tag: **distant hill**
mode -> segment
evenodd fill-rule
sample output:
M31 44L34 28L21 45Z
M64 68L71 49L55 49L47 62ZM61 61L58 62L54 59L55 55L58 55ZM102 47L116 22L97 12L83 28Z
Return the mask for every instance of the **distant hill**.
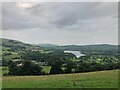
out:
M22 46L20 47L25 46L32 46L32 45L24 43L20 41L8 39L2 38L1 37L2 43L3 44L1 45L10 47L15 46Z
M0 44L0 49L2 45L2 53L0 53L0 57L1 55L4 61L4 62L1 64L6 65L6 62L10 60L16 59L20 59L21 57L21 53L24 54L22 53L28 52L29 55L31 51L32 52L35 52L33 51L37 52L46 53L53 52L60 53L62 50L62 52L66 50L75 51L79 51L83 54L88 55L94 54L93 55L97 54L98 55L104 54L102 55L108 55L109 53L110 57L112 54L112 56L117 55L118 50L118 46L116 45L101 44L99 45L70 45L62 46L51 44L44 44L34 45L25 43L20 41L8 39L2 38L0 40L2 40L2 44ZM31 56L36 56L32 54ZM39 56L39 54L35 54L38 56Z
M118 46L116 45L115 45L102 44L98 45L86 45L82 46L72 45L64 46L62 47L66 50L80 50L82 52L116 52L118 50Z
M76 51L74 50L81 51L82 53L91 52L98 53L99 52L104 53L102 52L107 53L116 53L118 50L118 46L116 45L103 44L89 45L71 45L61 46L53 44L36 44L38 45L27 44L20 41L8 39L2 38L0 40L2 39L2 46L7 47L8 47L15 50L18 49L26 49L24 48L30 49L34 49L32 48L37 49L43 49L41 50L46 49L53 49L58 50L56 49L63 50L73 50Z
M0 44L0 46L5 47L2 49L10 48L10 50L14 51L16 50L29 49L27 50L32 49L43 49L43 48L35 46L35 45L25 43L20 41L8 39L2 38L0 38L1 42L2 40L2 44Z
M54 48L52 49L59 47L58 45L53 44L49 44L45 43L47 44L38 44L38 46L39 46L47 48Z
M99 52L110 53L114 53L118 51L118 46L116 45L103 44L89 45L72 45L60 46L52 44L41 44L43 45L39 44L40 47L50 48L48 49L52 48L50 49L58 49L67 50L71 50L76 51L74 50L79 51L80 51L84 53L87 52L95 52L95 53Z

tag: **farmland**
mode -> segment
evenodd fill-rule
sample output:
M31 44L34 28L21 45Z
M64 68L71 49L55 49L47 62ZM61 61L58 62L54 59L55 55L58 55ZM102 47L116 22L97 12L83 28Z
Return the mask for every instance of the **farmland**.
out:
M118 86L118 70L112 70L108 71L102 71L94 72L84 73L68 74L51 75L43 76L3 76L3 88L117 88Z
M120 81L118 77L119 76L118 72L120 69L120 48L119 50L120 45L118 41L118 20L120 15L118 15L118 8L120 8L117 2L107 2L103 0L103 2L95 2L97 1L91 2L74 2L74 0L58 2L55 0L55 2L47 2L48 0L41 2L34 2L34 0L31 2L25 1L19 2L15 1L11 2L4 2L4 0L0 4L1 11L0 20L2 21L0 26L2 26L0 32L0 76L0 85L4 88L1 90L20 89L29 89L33 90L36 88L45 90L49 88L51 89L55 89L59 90L67 88L77 89L84 88L88 90L91 88L99 88L112 90L114 89L118 89L118 81Z
M2 52L0 56L2 56L2 66L0 66L0 69L2 69L3 80L3 88L113 88L118 87L118 69L120 68L118 64L119 62L118 56L119 54L117 50L117 46L111 45L100 45L80 46L55 46L55 45L47 47L36 45L27 44L19 41L6 39L3 39L3 45ZM86 55L78 58L73 54L64 53L65 49L72 50L76 50L81 52Z

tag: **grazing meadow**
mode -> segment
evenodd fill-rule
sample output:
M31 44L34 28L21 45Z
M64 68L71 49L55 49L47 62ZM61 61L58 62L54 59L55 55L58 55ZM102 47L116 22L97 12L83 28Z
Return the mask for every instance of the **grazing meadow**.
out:
M117 88L118 86L118 70L110 70L108 71L102 71L92 72L84 73L68 74L51 75L41 76L3 76L3 88Z

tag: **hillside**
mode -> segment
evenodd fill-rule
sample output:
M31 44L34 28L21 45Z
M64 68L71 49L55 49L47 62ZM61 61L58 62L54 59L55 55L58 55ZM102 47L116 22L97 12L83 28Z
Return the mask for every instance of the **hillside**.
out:
M44 44L39 44L37 45L42 47L49 48L53 48L53 49L58 47L60 46L53 44L51 44L47 43L49 44L46 43Z
M111 70L109 71L103 71L95 72L85 73L69 74L52 75L44 76L17 76L13 77L9 76L4 76L3 79L3 88L118 88L118 70Z
M118 72L116 69L120 68L119 65L118 66L119 61L117 53L117 46L115 45L105 45L107 44L101 45L89 45L79 46L75 45L61 46L48 44L46 45L33 45L24 43L20 41L13 40L7 39L2 39L3 43L1 46L2 46L2 69L4 73L4 75L8 75L8 76L3 76L3 88L54 88L69 88L67 87L76 88L113 88L118 87ZM41 70L46 73L42 74L34 74L30 72L30 74L22 74L24 76L21 76L21 69L22 71L27 68L29 69L23 71L26 72L32 69L34 69L30 66L35 64L44 68ZM80 50L81 52L86 54L86 56L84 57L76 58L71 54L66 54L65 55L64 50ZM58 65L61 67L59 67L62 72L58 73L56 71L52 74L57 74L55 75L51 75L51 68L56 67L54 66L58 67ZM14 64L14 68L10 67L9 71L6 67L10 66L9 61L12 60ZM34 63L34 64L29 64L28 67L22 67L25 66L24 61L30 61ZM8 74L8 72L11 72L12 69L14 74ZM14 77L9 76L10 75L19 75L17 76L12 76ZM20 64L24 64L23 65L19 67ZM68 71L70 67L70 72L67 71L68 68ZM104 71L106 70L111 70L109 71ZM36 76L32 76L33 75L38 75ZM35 69L33 71L37 69L35 67ZM58 68L54 70L58 70ZM30 76L26 76L26 75L30 75ZM58 64L60 63L61 65Z
M99 45L95 44L97 45L86 45L80 46L74 45L64 46L63 48L66 50L79 50L84 53L84 52L88 52L99 53L113 53L117 52L118 48L117 45L113 45L103 44L97 44Z
M5 64L6 66L6 62L13 59L13 60L17 60L15 59L20 60L21 59L21 55L20 54L25 52L38 51L43 52L46 50L44 48L38 47L34 45L28 44L20 41L8 39L2 38L0 38L0 39L2 42L2 44L0 44L0 47L2 50L2 53L0 53L0 57L1 55L3 60L3 66ZM1 47L2 45L2 48Z
M79 59L73 59L74 57L74 55L70 54L67 56L66 55L64 52L64 50L74 50L72 51L78 50L82 53L89 57L86 58L88 59L83 60L90 63L91 62L103 63L107 63L109 59L109 62L118 62L117 55L117 45L109 45L105 44L99 45L85 45L79 46L75 45L61 46L56 45L52 44L41 44L37 45L27 44L20 41L15 40L5 39L3 37L2 42L2 53L3 65L9 65L7 64L9 60L32 60L40 62L45 62L45 66L47 63L48 67L50 65L51 67L52 61L53 63L56 59L56 56L58 60L58 58L62 58L63 61L70 60L78 62L81 60ZM97 56L92 56L95 55ZM52 54L49 54L50 53Z
M61 46L50 44L42 44L44 45L39 44L38 46L50 49L54 49L67 50L71 50L76 51L74 50L79 51L81 51L83 53L112 53L112 54L117 52L118 50L118 46L116 45L103 44L89 45L71 45Z
M2 46L8 48L10 48L12 51L24 49L42 49L42 48L35 46L34 45L25 43L20 41L8 39L2 38L1 37L2 41ZM4 48L3 47L3 49L4 49Z
M118 48L118 46L116 45L103 44L89 45L70 45L62 46L51 44L41 44L35 45L24 43L20 41L8 39L2 38L2 46L4 47L8 47L12 49L16 49L14 50L19 49L31 48L34 49L32 48L43 49L54 49L69 50L78 50L82 52L117 52ZM0 45L1 47L1 43Z

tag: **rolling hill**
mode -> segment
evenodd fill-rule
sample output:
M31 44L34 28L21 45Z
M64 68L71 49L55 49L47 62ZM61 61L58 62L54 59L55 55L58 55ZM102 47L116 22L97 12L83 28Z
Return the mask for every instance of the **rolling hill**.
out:
M112 54L117 52L118 50L118 46L116 45L103 44L89 45L70 45L62 46L50 44L45 44L43 45L39 44L38 46L50 49L54 49L65 50L81 51L83 53L105 53L103 54L107 53L111 53Z
M39 50L37 49L44 50L53 50L51 49L58 50L66 50L81 51L83 53L113 53L111 54L118 52L118 45L101 44L91 45L70 45L62 46L51 44L36 44L38 45L27 44L20 41L14 40L9 39L1 38L2 42L2 46L0 43L0 47L1 46L5 47L3 49L9 48L14 51L17 50L30 49L34 49Z

